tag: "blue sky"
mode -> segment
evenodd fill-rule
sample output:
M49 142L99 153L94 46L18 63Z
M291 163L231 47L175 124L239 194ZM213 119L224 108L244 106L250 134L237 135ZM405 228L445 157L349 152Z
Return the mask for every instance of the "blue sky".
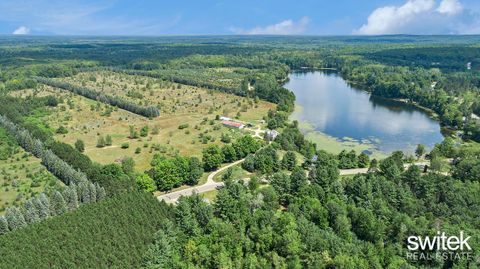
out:
M368 35L385 34L480 34L480 1L476 0L310 0L295 1L279 0L244 0L240 1L200 0L181 0L171 1L139 0L134 1L116 0L0 0L0 34L65 35L187 35L210 34L280 34L339 35L362 34Z

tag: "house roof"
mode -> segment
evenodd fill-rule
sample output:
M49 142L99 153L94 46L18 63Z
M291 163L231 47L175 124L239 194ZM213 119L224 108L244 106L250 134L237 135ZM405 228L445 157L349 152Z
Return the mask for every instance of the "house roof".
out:
M239 128L244 126L244 124L242 123L231 121L224 120L223 122L222 120L222 124L229 126L235 127Z

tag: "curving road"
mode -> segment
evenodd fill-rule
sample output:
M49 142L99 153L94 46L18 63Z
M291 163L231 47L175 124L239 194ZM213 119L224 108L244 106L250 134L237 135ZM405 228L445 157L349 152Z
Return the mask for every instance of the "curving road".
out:
M242 158L241 160L231 163L211 173L207 178L207 182L202 185L189 188L164 194L156 197L160 201L164 201L167 203L174 203L182 196L189 196L195 193L203 193L214 190L224 185L224 182L216 182L213 180L216 175L221 172L244 161ZM340 169L340 175L351 175L368 173L369 168L356 168L352 169ZM428 165L428 162L418 162L413 165L421 166ZM407 168L413 164L405 164L405 168Z
M244 161L244 158L235 162L229 164L209 174L207 181L203 185L192 187L185 189L164 194L156 197L159 201L164 201L167 203L174 203L182 196L189 196L195 193L202 193L214 190L224 185L224 182L215 182L214 177L219 173L223 171Z

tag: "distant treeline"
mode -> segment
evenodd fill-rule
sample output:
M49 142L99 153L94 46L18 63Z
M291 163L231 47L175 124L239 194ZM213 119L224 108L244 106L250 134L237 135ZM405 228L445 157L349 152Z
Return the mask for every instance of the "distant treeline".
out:
M40 77L34 77L38 82L50 86L63 89L83 96L90 99L99 101L131 112L139 115L151 118L160 116L160 112L158 108L153 106L144 107L130 102L118 97L103 94L89 88L76 86L66 82Z

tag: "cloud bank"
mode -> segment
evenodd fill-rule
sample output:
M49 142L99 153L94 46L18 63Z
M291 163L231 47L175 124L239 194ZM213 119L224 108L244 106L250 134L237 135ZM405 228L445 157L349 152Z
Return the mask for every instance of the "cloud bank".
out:
M309 17L303 17L298 21L296 22L291 19L285 20L278 23L262 27L259 26L251 29L231 28L231 31L237 34L254 35L291 35L300 34L304 33L309 23Z
M355 30L353 34L368 35L393 34L469 34L480 33L480 16L471 10L465 9L460 0L442 0L438 2L435 0L407 0L402 6L386 6L375 9L369 16L366 23L362 25L359 29Z
M21 26L19 27L15 30L14 30L12 34L15 35L26 35L30 33L30 29L25 26Z

